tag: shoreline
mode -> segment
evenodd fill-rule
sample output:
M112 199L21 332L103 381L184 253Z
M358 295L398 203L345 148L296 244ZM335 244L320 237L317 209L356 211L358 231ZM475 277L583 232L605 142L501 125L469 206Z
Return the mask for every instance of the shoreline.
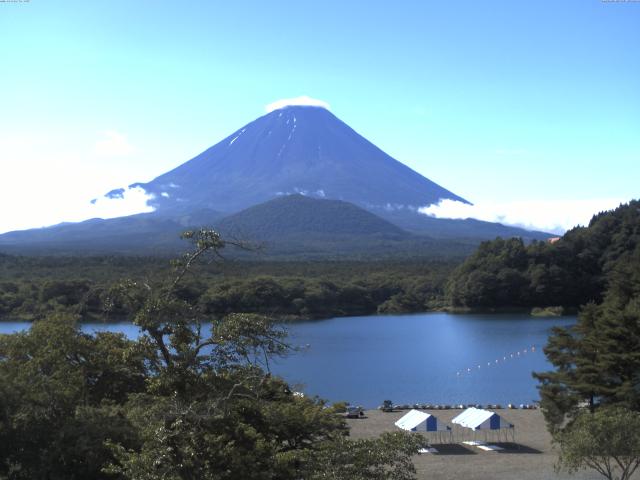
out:
M454 315L476 314L481 315L494 314L498 315L509 314L519 314L542 318L574 316L578 314L579 309L574 307L559 307L555 306L535 307L511 307L507 306L499 307L462 307L445 306L421 311L381 312L362 313L356 315L350 314L336 314L330 317L318 316L300 316L292 314L282 314L278 319L278 323L289 324L312 322L318 322L338 318L378 316L415 315L434 313L444 313ZM78 323L133 323L129 319L108 319L94 318L92 319L83 319ZM0 323L31 323L37 319L24 317L11 318L0 315Z
M489 437L489 443L505 449L501 451L488 452L460 442L464 437L455 435L470 435L470 432L455 425L454 443L437 443L437 437L433 435L431 443L439 453L416 454L413 458L418 480L446 480L460 478L468 480L595 480L601 477L595 472L581 471L571 475L554 472L554 466L557 456L540 409L496 409L496 413L515 426L515 442L492 441L496 437ZM385 432L399 431L394 423L408 411L383 412L377 409L364 411L365 418L346 419L351 438L356 439L374 438ZM435 410L424 410L434 415L446 425L452 426L451 420L464 410L460 409ZM482 433L478 440L484 440Z

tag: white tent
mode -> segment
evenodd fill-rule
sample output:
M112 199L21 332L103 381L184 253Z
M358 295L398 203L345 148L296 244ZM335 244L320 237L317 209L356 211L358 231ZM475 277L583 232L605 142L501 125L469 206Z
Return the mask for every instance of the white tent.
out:
M396 426L404 430L413 431L425 431L429 432L438 431L449 431L450 427L441 424L435 416L427 413L416 410L410 410L410 411L394 423Z
M449 442L451 442L451 428L440 423L438 419L433 415L417 410L411 410L394 423L398 428L409 431L415 432L436 433L436 439L439 443L443 443L443 433L446 433L445 439Z
M496 413L491 411L471 407L467 409L453 419L451 422L473 430L495 430L505 428L513 428L514 426L506 421Z
M513 440L515 441L514 425L504 420L501 416L494 412L486 410L470 407L451 420L452 423L470 429L475 432L480 431L485 431L485 437L487 432L492 431L497 432L499 437L499 431L505 430L505 440L507 432L511 431Z

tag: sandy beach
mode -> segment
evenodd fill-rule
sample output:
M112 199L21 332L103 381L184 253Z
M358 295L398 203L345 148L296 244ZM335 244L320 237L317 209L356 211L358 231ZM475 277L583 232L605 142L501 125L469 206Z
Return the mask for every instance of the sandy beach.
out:
M554 466L557 456L552 447L551 438L546 429L543 416L540 410L503 410L496 410L506 420L515 425L515 442L489 442L505 449L499 452L486 452L472 446L456 443L440 445L433 441L432 445L440 452L436 454L417 454L414 458L418 478L431 480L446 479L484 480L505 479L532 480L561 479L589 480L601 478L597 473L584 471L573 475L554 473ZM351 438L371 438L387 431L396 431L395 422L408 411L397 411L386 413L376 410L365 411L365 418L347 420L351 430ZM451 426L450 420L463 411L456 409L449 410L427 410L447 425ZM483 436L478 436L478 440L484 440Z

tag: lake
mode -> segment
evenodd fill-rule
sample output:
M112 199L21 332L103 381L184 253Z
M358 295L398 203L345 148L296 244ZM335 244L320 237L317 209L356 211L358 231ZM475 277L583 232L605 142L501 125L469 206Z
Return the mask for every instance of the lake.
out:
M302 347L301 351L272 363L272 370L306 393L334 401L344 400L367 407L376 407L386 398L398 403L483 403L531 403L539 398L531 372L550 369L542 350L553 326L565 326L575 323L575 317L533 317L523 314L451 314L435 312L422 314L346 317L290 324L290 343ZM126 323L83 324L82 329L88 332L106 330L123 332L132 339L139 333L136 327ZM0 333L10 333L28 328L29 323L19 322L0 322Z

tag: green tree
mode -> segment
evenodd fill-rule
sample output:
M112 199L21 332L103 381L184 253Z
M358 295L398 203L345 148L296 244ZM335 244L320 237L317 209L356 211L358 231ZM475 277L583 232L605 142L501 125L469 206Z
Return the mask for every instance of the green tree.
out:
M640 413L617 407L599 408L594 414L583 410L570 425L556 438L561 451L556 466L557 471L563 470L574 473L582 469L593 469L609 480L629 480L640 465Z
M182 280L196 268L197 262L209 256L218 257L226 243L212 230L201 230L184 235L193 243L193 250L175 263L176 273L170 281L158 284L126 282L122 286L135 314L135 322L143 332L140 342L148 348L151 371L147 393L131 396L127 404L128 418L142 437L142 448L129 449L115 441L109 444L116 459L106 471L130 479L282 479L315 478L327 466L314 460L327 452L339 452L351 447L355 454L337 458L333 469L344 474L331 478L354 478L349 472L362 471L362 476L373 468L403 472L398 478L410 478L414 466L406 461L409 451L415 452L414 443L385 439L369 441L365 449L359 442L345 443L346 426L343 419L327 409L321 400L296 397L282 380L272 377L269 372L269 358L288 353L284 330L267 317L253 314L230 314L210 319L194 304L176 295ZM370 454L377 451L375 462Z
M57 314L35 323L29 331L0 336L0 465L0 475L12 479L61 479L106 478L100 468L114 458L104 444L107 439L112 439L130 448L137 445L137 435L117 404L130 393L144 390L145 365L143 357L135 345L117 334L105 333L94 336L83 334L77 329L75 317Z
M640 273L640 244L635 250L622 256L609 273L609 288L601 305L590 304L584 307L575 326L555 329L545 350L548 359L555 367L554 371L533 374L540 381L541 405L552 433L563 426L567 418L574 417L585 402L593 412L599 405L616 404L640 412Z
M418 449L424 445L424 440L421 436L402 432L386 433L376 440L354 440L341 439L337 441L324 443L319 450L306 454L309 458L303 478L311 480L409 480L414 478L415 470L412 461L412 457Z
M295 396L284 381L269 374L269 364L272 357L289 353L285 330L268 317L250 313L207 314L200 299L204 287L198 280L202 264L219 256L228 244L214 231L204 229L184 234L194 248L175 263L169 276L155 275L143 281L125 281L110 290L105 304L121 312L130 312L142 335L135 342L111 333L85 334L78 329L76 317L66 313L48 314L43 320L34 322L30 331L0 337L0 478L49 480L68 479L201 479L398 478L412 478L414 471L410 458L417 447L417 437L396 435L364 441L349 441L345 420L318 399ZM70 298L67 284L52 283L47 294L48 299ZM329 282L319 284L321 294L339 304L341 290ZM346 299L359 294L357 287L346 292ZM321 459L332 462L329 477L324 476L327 465ZM268 290L280 289L267 281ZM260 287L262 298L269 295Z

